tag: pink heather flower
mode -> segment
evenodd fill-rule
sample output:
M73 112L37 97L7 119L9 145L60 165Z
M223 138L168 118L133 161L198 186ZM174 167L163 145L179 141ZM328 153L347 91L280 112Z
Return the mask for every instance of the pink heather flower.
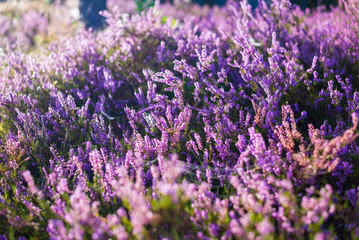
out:
M91 203L90 199L89 199L80 186L77 186L74 192L70 197L70 202L72 207L68 213L69 214L66 214L65 220L71 224L73 224L80 221L85 221L85 222L91 219L92 210Z
M157 157L158 161L159 172L163 175L166 170L165 167L164 161L165 161L163 156L161 155L160 155Z
M165 171L162 172L162 176L164 180L170 182L174 182L176 179L178 177L186 170L185 165L185 163L179 160L177 154L173 154L175 155L172 155L169 161L167 161L163 160L163 164Z
M68 238L66 239L83 239L84 234L85 236L85 231L84 231L82 226L78 223L75 223L73 227L69 230L68 234Z
M91 151L89 156L89 160L92 166L94 173L95 177L99 177L102 176L102 161L101 156L98 150L96 149L92 151Z
M119 218L126 217L127 217L127 213L125 209L121 207L116 211L116 212Z
M196 140L196 142L198 146L199 151L200 150L204 150L203 149L202 141L200 135L197 133L195 133L194 136Z
M56 188L59 194L68 193L69 191L67 183L67 179L63 178L62 177L59 181L58 186L57 184Z
M238 140L236 144L236 146L239 150L241 153L245 151L246 144L246 140L245 136L241 135L238 135Z
M55 213L63 218L65 217L66 207L66 203L64 202L59 198L55 200L55 204L51 206L51 208Z
M275 230L274 226L270 222L267 217L261 221L261 222L256 224L256 228L261 235L263 236L273 233Z
M160 194L165 195L171 196L171 197L175 203L178 199L177 194L179 188L180 187L176 184L167 183L162 181L157 185L157 189Z
M117 238L115 239L122 240L127 240L129 236L128 235L128 234L125 229L125 227L121 225L118 225L112 229L112 234Z
M188 183L185 181L184 181L181 186L181 188L184 192L185 197L188 199L192 199L196 197L196 195L197 185L193 183Z
M47 230L50 236L50 239L54 239L52 240L59 239L68 239L67 232L66 228L64 224L61 220L54 219L50 219L48 225Z
M150 170L151 168L151 173L154 180L158 180L160 175L159 172L159 170L157 166L151 166Z
M98 240L104 239L104 231L100 228L96 228L98 229L95 229L91 236L91 239Z
M24 151L21 147L20 144L20 142L16 141L12 138L11 138L6 141L6 153L10 156L15 158L23 155Z
M27 170L23 172L22 175L27 183L30 189L31 193L37 195L41 198L45 197L44 196L43 193L39 190L37 188L34 183L33 178L29 170Z
M188 142L197 155L198 157L200 155L197 147L194 141L192 139ZM189 145L188 148L190 148ZM187 147L187 144L186 145Z
M217 237L218 237L218 231L220 230L218 225L216 224L211 223L209 226L209 232L212 236Z
M212 182L212 173L210 168L207 168L206 171L206 175L207 181L211 186Z
M196 177L199 182L202 182L202 179L201 174L202 174L200 169L197 169L196 172Z
M237 189L240 185L241 184L239 178L236 176L232 176L230 180L230 182L233 186L233 187Z
M229 228L232 234L236 236L243 236L244 232L238 221L236 219L232 219L229 224Z

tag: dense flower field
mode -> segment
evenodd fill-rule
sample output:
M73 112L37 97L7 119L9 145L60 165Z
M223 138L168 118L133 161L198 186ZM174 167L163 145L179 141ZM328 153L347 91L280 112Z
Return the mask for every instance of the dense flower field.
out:
M343 0L339 7L330 10L320 9L304 12L286 0L274 0L268 5L262 1L254 11L246 1L228 3L224 8L204 9L176 9L169 5L157 6L139 14L123 15L118 8L104 13L109 27L99 32L84 31L66 39L57 41L36 54L29 55L18 48L5 47L0 54L0 239L129 239L344 239L359 238L359 131L359 0Z

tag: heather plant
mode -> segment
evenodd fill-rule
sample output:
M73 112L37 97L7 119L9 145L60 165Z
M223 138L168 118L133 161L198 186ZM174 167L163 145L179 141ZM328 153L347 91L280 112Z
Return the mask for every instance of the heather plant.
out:
M329 11L320 8L304 12L288 1L261 1L255 10L245 1L228 3L221 9L199 8L199 12L176 10L175 6L156 4L140 13L123 14L117 7L103 13L108 25L103 31L84 30L67 39L58 40L32 57L18 49L6 48L0 54L0 113L0 238L77 239L345 239L359 238L358 207L359 192L358 135L359 107L358 78L357 18L358 4L356 0L347 0Z

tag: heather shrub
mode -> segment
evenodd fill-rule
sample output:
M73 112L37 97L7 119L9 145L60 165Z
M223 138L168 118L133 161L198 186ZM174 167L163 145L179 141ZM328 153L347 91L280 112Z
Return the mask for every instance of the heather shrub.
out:
M254 11L246 1L228 3L224 8L201 9L196 14L168 5L156 5L140 13L124 14L118 9L103 13L109 26L102 31L82 31L69 38L56 41L33 57L18 49L5 48L0 57L1 94L0 103L0 238L79 239L352 239L359 238L358 207L358 123L359 119L358 70L358 5L356 0L349 0L328 11L322 8L304 12L287 1L260 2Z

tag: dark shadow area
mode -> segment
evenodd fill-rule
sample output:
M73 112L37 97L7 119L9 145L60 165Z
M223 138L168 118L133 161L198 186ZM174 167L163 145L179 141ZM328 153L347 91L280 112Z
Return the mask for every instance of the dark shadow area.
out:
M105 23L105 18L98 13L107 9L106 4L106 0L81 0L79 8L81 16L85 24L85 28L99 29L103 27Z

